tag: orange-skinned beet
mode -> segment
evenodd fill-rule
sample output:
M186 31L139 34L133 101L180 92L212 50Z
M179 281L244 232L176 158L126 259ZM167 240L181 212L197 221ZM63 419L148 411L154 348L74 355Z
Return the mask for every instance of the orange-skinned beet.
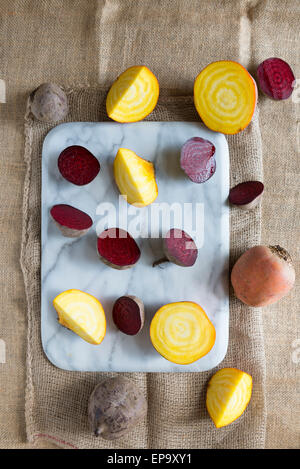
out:
M237 261L232 269L231 280L235 295L244 303L250 306L265 306L276 302L288 293L294 285L295 277L295 273L290 256L286 250L278 246L256 246L246 251Z

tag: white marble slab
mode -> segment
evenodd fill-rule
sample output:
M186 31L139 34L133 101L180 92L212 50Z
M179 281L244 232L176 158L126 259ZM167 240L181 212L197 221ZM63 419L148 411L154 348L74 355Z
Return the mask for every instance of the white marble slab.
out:
M59 125L49 132L44 141L42 156L42 261L41 275L42 287L41 303L43 348L49 360L58 367L66 370L97 371L133 371L166 372L204 371L214 367L223 360L227 350L229 318L228 273L229 243L229 208L227 202L229 187L229 159L227 142L224 136L210 131L198 123L166 122L143 122L132 124L98 123L70 123ZM136 209L123 202L119 209L119 194L113 179L112 163L119 147L130 148L141 156L155 163L159 195L155 203L169 203L188 204L182 224L171 220L171 226L182 227L197 239L199 254L196 264L188 269L171 264L154 268L151 263L161 256L161 239L150 239L146 237L149 230L165 232L169 227L157 222L147 228L147 222L152 206ZM176 365L161 357L152 346L149 336L149 324L156 310L165 303L184 300L195 301L203 307L216 328L216 341L214 347L207 355L191 365ZM107 318L107 333L102 343L98 346L88 344L72 332L59 325L56 312L52 305L53 298L62 291L74 288L93 294L102 302ZM139 262L131 269L119 271L106 266L99 260L96 250L96 228L101 231L107 227L103 203L113 204L120 212L119 226L126 228L127 210L130 209L128 231L136 237L142 252ZM211 140L216 148L216 172L210 180L203 184L191 183L179 166L180 148L187 139L198 136ZM62 178L57 167L58 154L66 147L75 144L84 146L98 158L101 164L101 171L92 183L86 186L75 186ZM125 294L136 295L145 302L146 320L143 330L137 336L127 336L116 329L111 318L112 305L117 298ZM67 203L87 212L94 219L94 225L87 235L78 239L64 238L49 216L49 209L56 203ZM138 236L138 215L142 215L140 222L142 233ZM194 224L198 207L198 227ZM165 214L162 219L167 222Z

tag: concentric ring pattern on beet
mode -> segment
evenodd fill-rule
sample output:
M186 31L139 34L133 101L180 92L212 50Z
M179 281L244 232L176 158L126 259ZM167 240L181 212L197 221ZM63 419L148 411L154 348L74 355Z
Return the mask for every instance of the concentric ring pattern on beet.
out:
M288 63L283 60L279 58L268 58L259 65L257 70L257 74L259 85L261 89L265 94L269 96L275 100L283 100L289 98L293 91L293 84L295 80L295 77L292 70Z
M216 162L214 157L215 151L214 145L209 141L200 137L193 137L184 144L181 151L180 165L190 179L192 181L196 183L203 183L212 177L216 169Z

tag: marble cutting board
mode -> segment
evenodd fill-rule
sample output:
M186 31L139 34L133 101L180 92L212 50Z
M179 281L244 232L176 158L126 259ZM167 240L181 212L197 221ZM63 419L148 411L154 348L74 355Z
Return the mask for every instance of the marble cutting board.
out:
M229 157L227 141L223 135L210 131L199 123L191 122L142 122L131 124L103 123L68 123L59 125L50 131L44 141L42 153L42 223L41 312L42 342L45 354L54 365L65 370L83 371L148 372L187 372L209 370L222 361L227 351L229 319L228 272L229 244L229 208L227 202L229 187ZM156 310L165 303L185 300L195 301L203 307L216 328L216 342L209 354L190 365L179 365L169 362L158 354L151 344L149 336L149 325ZM73 288L82 290L95 296L101 301L107 316L107 333L102 343L98 346L88 344L74 333L59 325L52 301L55 296L65 290ZM130 148L143 158L154 161L159 194L154 204L139 210L121 200L113 178L112 163L119 147ZM142 253L140 260L132 269L120 271L108 267L99 260L96 250L96 233L113 226L114 216L118 226L126 229L136 238ZM179 166L180 148L186 140L198 135L209 140L215 145L216 171L212 178L202 185L190 182ZM101 170L93 182L85 186L75 186L62 178L57 167L57 159L61 151L69 145L83 145L100 160ZM199 249L198 259L194 267L184 268L171 264L153 268L151 263L162 256L161 235L173 226L184 229L195 238ZM138 296L145 304L146 321L143 329L137 336L127 336L116 329L111 317L113 303L119 297L128 294ZM50 208L57 203L68 203L86 212L94 219L94 225L85 237L72 239L63 237L49 215ZM176 209L169 211L170 203Z

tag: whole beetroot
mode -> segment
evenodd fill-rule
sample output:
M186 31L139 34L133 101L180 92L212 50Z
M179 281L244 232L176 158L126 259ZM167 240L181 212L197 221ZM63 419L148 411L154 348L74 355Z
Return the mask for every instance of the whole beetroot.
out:
M119 375L119 376L107 379L97 385L90 396L88 408L88 416L91 428L95 436L100 436L105 439L110 440L114 440L119 438L130 431L137 423L140 419L144 417L147 411L147 403L145 398L137 386L129 379Z
M237 260L232 270L231 277L231 282L236 296L244 303L250 306L263 306L277 302L290 291L294 284L295 278L295 273L289 253L281 247L277 245L275 246L256 246L249 249Z
M59 86L54 83L44 83L37 88L31 95L31 111L35 118L41 121L48 122L56 122L61 120L65 118L68 112L68 102L67 97L65 93Z

